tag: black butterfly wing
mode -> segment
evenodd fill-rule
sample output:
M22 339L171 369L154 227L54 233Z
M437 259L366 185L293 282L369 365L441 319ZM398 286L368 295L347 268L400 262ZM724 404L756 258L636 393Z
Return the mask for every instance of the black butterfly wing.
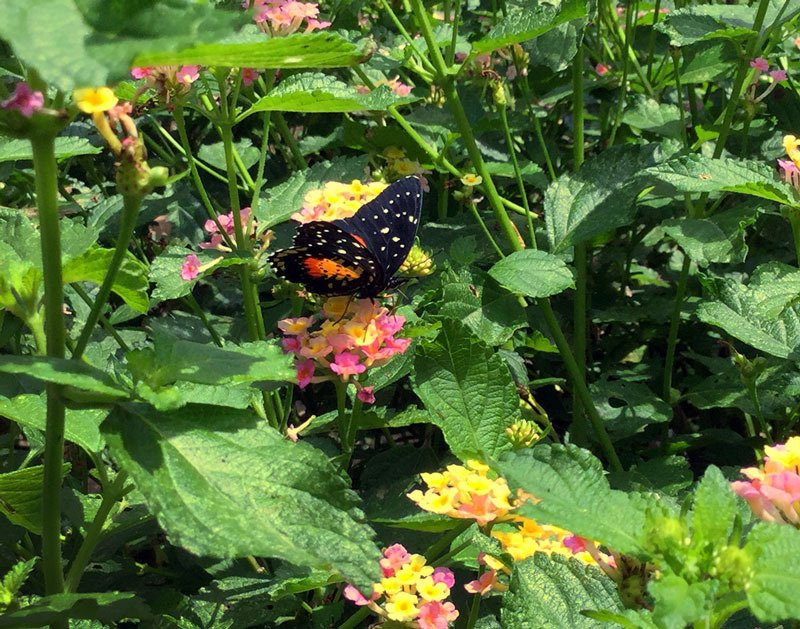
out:
M363 206L350 218L332 221L331 224L337 226L362 240L367 249L372 253L382 267L384 275L387 280L393 276L402 264L414 243L420 219L422 204L422 187L418 177L410 176L393 183L373 200Z
M330 296L372 293L383 289L385 276L380 265L371 253L350 234L328 222L315 221L301 225L295 237L293 246L276 252L268 259L278 275L289 281L302 284L311 292Z

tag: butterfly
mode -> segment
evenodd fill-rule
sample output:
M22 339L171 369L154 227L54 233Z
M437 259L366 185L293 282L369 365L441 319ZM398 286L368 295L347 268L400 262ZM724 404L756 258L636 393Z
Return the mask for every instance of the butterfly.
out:
M311 292L328 296L353 295L364 298L373 298L385 291L399 285L403 280L393 277L406 258L415 240L420 218L422 203L422 188L419 178L412 176L393 182L373 200L361 206L352 217L331 221L313 221L299 225L291 248L279 250L270 256L269 261L279 276L289 281L302 284Z

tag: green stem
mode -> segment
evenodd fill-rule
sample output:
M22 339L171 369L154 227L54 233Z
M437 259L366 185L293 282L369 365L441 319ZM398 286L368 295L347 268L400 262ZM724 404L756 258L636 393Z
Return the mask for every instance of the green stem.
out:
M472 520L465 520L458 523L451 529L437 539L437 541L428 548L425 553L428 563L432 563L439 558L440 554L449 547L452 542L472 525Z
M122 220L113 255L104 279L99 289L92 307L72 355L73 359L80 360L103 310L106 306L119 269L128 251L128 247L135 228L139 210L141 206L142 197L138 195L128 195L123 198Z
M769 426L765 420L759 398L755 376L747 379L746 384L749 396L755 410L756 416L758 420L760 429L767 441L770 442L770 433Z
M576 363L584 378L586 373L587 329L588 254L588 246L584 243L579 243L574 248L574 265L576 272L576 287L573 305L573 350ZM572 101L573 123L573 168L576 173L584 162L584 112L583 79L584 51L581 44L573 61L572 75L573 95ZM587 437L586 425L583 405L580 396L573 396L573 429L577 432L578 442Z
M214 343L221 348L224 344L222 339L208 319L208 318L203 308L201 308L193 294L190 292L184 299L185 303L189 306L193 313L199 318L210 334Z
M523 206L526 211L526 219L532 248L536 249L537 247L534 228L528 200L511 133L508 121L505 104L499 104L498 108L504 132L506 144L509 152L514 170L517 186Z
M792 209L787 210L787 217L791 225L796 258L796 264L800 267L800 211L792 208Z
M379 0L382 7L388 14L395 27L401 35L406 41L412 51L419 61L431 72L435 72L436 71L430 60L417 49L414 40L405 28L393 10L390 3L385 0Z
M271 122L271 111L263 112L262 129L262 140L261 144L257 175L253 188L253 193L251 201L251 207L253 215L257 215L260 198L260 193L265 180L264 175L269 143L269 134ZM263 87L265 95L271 91L275 81L275 70L268 70L265 82L260 82L260 86Z
M470 613L467 620L466 629L474 629L477 622L482 598L480 594L474 594L470 609Z
M626 5L626 24L623 53L624 57L623 62L623 73L622 75L617 110L608 144L613 146L617 131L622 121L622 117L626 100L628 85L628 80L630 61L629 53L633 36L633 16L637 2L633 1L629 1Z
M306 170L308 166L300 148L283 115L279 112L275 112L275 126L283 141L288 147L293 160L298 170Z
M691 261L688 256L684 255L684 260L676 291L668 336L666 357L664 363L664 371L662 389L662 397L666 402L671 404L671 393L673 370L679 327L683 301L685 297Z
M570 378L574 394L580 397L584 405L584 409L592 424L596 437L605 456L614 471L623 471L623 468L602 420L593 402L584 378L584 374L579 368L573 356L568 342L559 325L549 301L545 299L539 299L537 303L542 311L551 334L561 355Z
M46 132L31 138L38 214L39 218L44 282L44 307L47 356L64 359L66 335L62 311L63 303L63 285L61 261L61 246L57 188L58 174L55 156L54 134ZM48 383L46 387L47 399L44 463L44 474L42 492L42 559L45 582L45 593L49 595L61 593L64 589L61 550L61 495L64 440L65 409L59 385Z
M345 470L352 455L352 449L353 445L350 441L350 416L347 412L346 404L347 398L347 384L337 378L333 381L336 389L337 411L337 424L343 453L342 457L344 462L342 466Z
M104 488L101 504L94 518L91 523L70 567L66 580L65 592L73 592L77 591L79 584L94 550L99 540L106 521L113 507L124 494L125 483L128 476L126 472L120 471L111 486Z
M368 606L362 607L348 618L345 622L340 625L338 629L354 629L360 625L372 612Z
M652 80L652 63L657 31L655 27L659 19L661 4L661 0L655 0L653 22L649 38L647 53L647 68L646 75L648 80Z
M112 336L123 351L128 352L130 348L117 331L105 316L101 314L99 318L99 322L108 333ZM70 286L86 304L92 309L95 307L96 301L93 301L85 289L78 283L74 283Z

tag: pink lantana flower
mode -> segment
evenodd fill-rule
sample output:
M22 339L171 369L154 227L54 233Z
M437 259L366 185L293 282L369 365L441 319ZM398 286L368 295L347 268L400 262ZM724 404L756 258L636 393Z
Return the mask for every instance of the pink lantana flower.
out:
M357 396L360 401L365 404L374 404L375 400L374 387L362 387L357 391Z
M176 77L179 82L185 84L191 84L199 78L200 65L184 65L179 68Z
M135 67L130 70L131 77L138 80L149 77L153 73L154 67Z
M376 600L380 597L379 593L374 591L369 599L364 596L355 586L348 584L343 591L343 595L345 599L349 600L358 606L363 606L367 605L371 602Z
M446 567L437 567L432 574L432 578L435 583L444 583L448 588L452 588L455 583L455 576L452 570Z
M193 254L188 254L185 259L182 266L180 275L183 280L190 281L197 277L200 271L200 261L197 256Z
M452 602L431 601L424 604L420 607L417 622L421 629L447 629L449 623L454 621L458 618L459 614Z
M7 99L0 103L0 108L10 110L15 110L25 117L30 118L36 112L41 110L44 105L44 97L42 92L32 90L30 86L25 82L18 82L12 95Z
M595 67L595 71L597 75L601 77L608 73L609 71L609 67L601 63L598 63Z
M252 85L258 78L259 74L258 70L251 68L241 68L242 82L245 87Z
M479 594L483 597L493 590L503 591L508 587L497 580L498 572L495 570L489 570L480 575L478 579L469 582L464 586L466 591L473 594Z
M235 225L232 212L218 215L217 220L219 224L210 218L204 224L204 230L210 234L209 240L198 245L202 249L217 249L223 251L230 251L230 248L225 244L225 240L219 228L227 234L230 240L234 243L236 242L235 231ZM251 207L245 207L240 210L240 218L245 236L249 237L256 232L257 220L250 220L251 214Z
M770 72L770 76L775 82L779 83L787 80L787 72L782 69L777 69Z
M383 558L379 561L384 577L392 577L402 566L408 562L410 556L405 547L400 544L395 544L383 550Z
M298 362L296 366L297 372L298 384L301 389L303 389L310 384L315 372L315 365L314 360L308 359L303 361Z
M360 363L358 354L350 352L343 352L335 354L334 361L330 364L330 369L335 373L340 376L346 381L350 375L357 375L366 371L366 366Z
M759 57L750 60L750 66L760 72L767 72L769 69L769 63L766 59Z

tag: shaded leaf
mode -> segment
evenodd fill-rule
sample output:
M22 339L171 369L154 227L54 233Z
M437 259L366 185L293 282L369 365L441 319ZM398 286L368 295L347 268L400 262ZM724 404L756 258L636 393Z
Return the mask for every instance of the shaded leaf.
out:
M42 527L42 490L44 471L44 466L40 465L18 470L0 475L0 512L13 523L23 527L36 534L40 534ZM69 464L65 463L61 473L65 475L70 468Z
M17 610L0 615L0 628L17 629L23 627L39 627L60 622L65 622L69 619L83 619L108 624L125 619L149 619L151 615L146 604L132 593L114 592L104 592L102 593L63 593L37 598L32 603Z
M45 382L50 382L63 385L112 397L126 397L126 392L113 381L106 373L87 364L77 361L39 356L8 356L0 356L0 373L23 374Z
M128 251L118 271L111 290L124 300L126 304L138 313L146 313L149 308L147 266L136 258ZM90 250L66 264L63 269L63 280L65 284L75 282L90 281L99 285L104 279L114 253L112 249L98 248Z
M512 253L495 264L488 272L491 276L510 291L534 298L548 297L559 293L569 288L574 288L574 281L572 273L563 260L547 252L536 250L527 249Z
M97 154L103 151L101 147L92 145L87 138L60 136L55 139L55 155L58 160L81 155ZM0 136L0 162L23 160L32 160L32 151L30 141L26 140Z

